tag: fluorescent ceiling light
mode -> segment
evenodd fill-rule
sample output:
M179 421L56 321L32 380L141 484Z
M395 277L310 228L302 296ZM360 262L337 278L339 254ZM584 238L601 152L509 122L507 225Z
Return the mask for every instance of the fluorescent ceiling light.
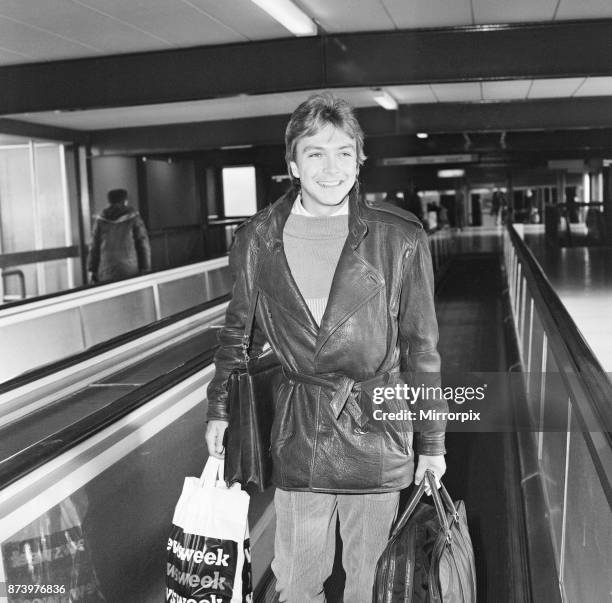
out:
M398 110L398 104L395 98L384 89L374 89L374 100L382 107L387 110Z
M438 178L462 178L465 174L465 170L461 169L446 169L442 170L438 170L437 174Z
M419 132L416 134L417 138L422 139L426 139L428 138L428 134L424 132Z
M250 0L258 6L292 33L297 36L313 36L317 34L317 27L310 17L300 9L290 0Z

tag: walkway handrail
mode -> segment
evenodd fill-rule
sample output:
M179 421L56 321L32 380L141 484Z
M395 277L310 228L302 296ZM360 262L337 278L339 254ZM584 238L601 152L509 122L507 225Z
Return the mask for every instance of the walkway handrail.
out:
M157 272L148 273L138 276L95 285L87 285L34 298L14 302L0 306L0 318L4 321L10 317L22 315L29 313L53 313L59 305L63 308L77 307L92 298L100 299L104 297L111 297L123 293L142 289L193 275L198 275L210 270L227 266L228 262L228 256L223 256Z
M216 346L204 351L166 374L162 375L75 422L46 437L0 463L0 491L106 428L206 367L212 363Z
M609 504L612 508L612 424L612 385L605 372L558 296L532 252L517 233L513 226L509 223L507 231L521 267L522 275L526 280L531 295L537 308L544 330L549 341L559 368L561 377L570 395L572 407L576 412L590 454ZM516 279L516 267L515 274L508 274L509 279Z
M116 348L129 342L136 341L144 336L179 322L189 317L194 316L214 307L228 302L231 298L230 294L225 294L176 314L137 328L95 345L86 350L43 366L32 369L0 384L0 395L43 378L48 377Z

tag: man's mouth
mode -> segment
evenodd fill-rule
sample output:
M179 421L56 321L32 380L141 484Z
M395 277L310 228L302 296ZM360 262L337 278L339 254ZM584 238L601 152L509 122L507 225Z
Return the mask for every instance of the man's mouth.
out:
M328 188L340 186L341 185L343 181L341 180L336 180L330 181L332 180L328 181L319 181L318 183L320 186Z

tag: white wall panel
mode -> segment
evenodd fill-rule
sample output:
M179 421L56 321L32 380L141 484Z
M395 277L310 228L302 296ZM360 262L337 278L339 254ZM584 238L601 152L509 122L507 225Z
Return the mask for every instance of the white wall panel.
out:
M534 80L528 96L529 99L540 98L548 98L569 97L576 91L583 82L585 78L553 78L547 79Z
M612 77L589 77L575 92L574 96L599 96L603 95L608 96L612 96Z
M429 103L438 102L430 85L425 84L423 85L397 86L386 87L389 91L400 104L421 103Z
M482 94L484 100L508 100L525 99L531 85L531 80L511 80L509 81L504 81L482 82Z
M464 82L460 83L434 84L431 86L436 96L440 102L451 102L474 101L478 101L482 99L481 92L481 88L479 82Z

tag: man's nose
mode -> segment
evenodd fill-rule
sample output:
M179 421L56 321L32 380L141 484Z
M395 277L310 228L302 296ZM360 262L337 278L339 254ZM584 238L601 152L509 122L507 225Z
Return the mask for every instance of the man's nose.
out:
M337 162L336 157L332 154L327 154L325 157L325 163L324 168L325 166L326 171L333 172L337 171Z

